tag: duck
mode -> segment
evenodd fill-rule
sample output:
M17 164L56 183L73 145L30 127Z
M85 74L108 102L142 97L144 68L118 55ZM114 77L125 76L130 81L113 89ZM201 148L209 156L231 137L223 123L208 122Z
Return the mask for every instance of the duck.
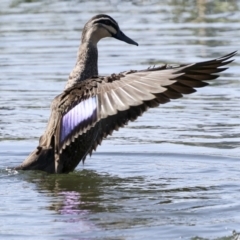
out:
M129 44L138 46L139 44L124 34L115 20L107 14L98 14L90 19L85 25L82 31L81 43L77 55L77 60L75 65L69 76L67 83L63 92L54 98L51 105L51 112L45 132L41 135L37 148L18 166L14 168L17 170L40 170L49 173L54 173L59 174L72 172L82 160L83 164L87 156L92 154L106 137L116 130L135 120L150 108L157 107L162 104L168 103L172 99L176 99L180 98L185 94L190 94L195 92L197 88L203 87L209 84L205 81L217 79L220 73L228 68L222 67L232 62L232 58L236 53L236 51L219 58L207 61L188 64L181 64L177 65L167 64L142 70L131 70L107 76L101 76L98 72L98 50L97 45L100 40L107 37L114 38Z

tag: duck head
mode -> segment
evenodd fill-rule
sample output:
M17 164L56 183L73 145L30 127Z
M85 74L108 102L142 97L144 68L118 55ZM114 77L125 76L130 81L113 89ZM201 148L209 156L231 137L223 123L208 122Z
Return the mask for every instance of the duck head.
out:
M125 35L121 30L117 22L111 17L107 15L103 14L99 14L90 19L85 25L83 30L82 37L82 43L87 42L85 41L90 42L96 45L100 39L107 37L112 37L121 41L138 46L138 43L137 43L133 40Z

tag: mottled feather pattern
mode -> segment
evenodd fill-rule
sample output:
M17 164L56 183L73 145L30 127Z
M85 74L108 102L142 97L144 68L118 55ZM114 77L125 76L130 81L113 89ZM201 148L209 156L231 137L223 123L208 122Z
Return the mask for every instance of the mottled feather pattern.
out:
M226 69L221 67L231 62L230 58L235 55L235 52L223 57L210 61L178 66L174 65L165 65L144 70L123 72L117 75L113 74L107 77L102 77L96 76L86 80L82 81L67 89L53 100L52 111L45 134L40 139L39 145L45 149L54 149L55 166L57 166L57 172L66 172L73 171L80 161L85 159L87 155L92 153L102 141L102 139L106 137L125 125L130 121L134 121L146 111L150 108L155 107L168 102L172 99L176 99L181 97L185 94L194 93L196 88L205 86L209 84L204 80L213 80L220 76L216 74Z
M109 16L104 14L99 14L90 19L85 25L82 32L82 37L77 56L77 61L69 76L64 92L56 97L53 101L51 114L44 134L40 137L38 146L20 166L16 168L25 170L36 169L45 171L51 173L67 173L74 170L80 161L84 161L87 155L92 153L105 137L127 124L129 121L133 121L143 114L148 108L152 108L168 102L172 99L176 99L181 97L185 94L189 94L195 92L195 88L202 87L209 84L204 81L216 79L219 76L215 74L227 69L221 67L231 62L230 58L234 56L236 52L231 53L218 59L197 63L181 65L169 64L156 67L151 67L145 70L138 71L132 70L115 74L105 77L98 76L98 53L97 44L102 38L111 37L125 42L129 44L139 45L123 33L120 29L116 21Z

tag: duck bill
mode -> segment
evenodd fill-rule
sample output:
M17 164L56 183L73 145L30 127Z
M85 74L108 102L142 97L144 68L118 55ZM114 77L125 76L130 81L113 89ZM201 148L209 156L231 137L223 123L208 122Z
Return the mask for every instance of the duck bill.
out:
M138 46L138 43L134 41L128 37L121 31L120 30L114 35L113 36L113 37L119 40L126 42L126 43Z

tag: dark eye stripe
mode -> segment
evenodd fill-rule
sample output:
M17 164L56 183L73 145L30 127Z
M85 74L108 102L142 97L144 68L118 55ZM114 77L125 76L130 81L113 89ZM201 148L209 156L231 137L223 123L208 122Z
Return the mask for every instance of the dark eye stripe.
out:
M111 21L107 19L101 19L99 20L98 20L94 23L101 23L112 27L117 31L118 31L118 27L115 25L117 24L115 24Z

